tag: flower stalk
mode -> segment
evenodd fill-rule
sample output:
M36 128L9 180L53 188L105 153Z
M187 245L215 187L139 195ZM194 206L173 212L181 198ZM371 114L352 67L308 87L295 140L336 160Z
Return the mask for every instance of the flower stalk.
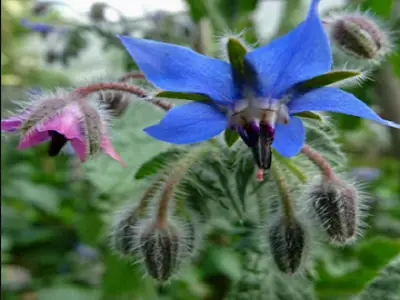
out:
M277 165L278 164L273 164L271 167L272 173L276 183L279 192L282 205L284 214L287 218L289 220L294 219L294 214L295 216L294 210L291 199L289 190L287 184L287 183L280 169Z

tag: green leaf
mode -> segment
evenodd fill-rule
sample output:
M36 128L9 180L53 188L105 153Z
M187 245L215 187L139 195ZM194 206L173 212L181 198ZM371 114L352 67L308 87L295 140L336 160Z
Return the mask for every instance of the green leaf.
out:
M149 160L142 164L135 174L135 179L143 179L147 177L151 176L158 172L162 167L164 167L167 162L177 157L181 154L182 154L182 150L175 149L171 149L164 152L160 153L153 157Z
M247 53L247 49L246 46L241 43L241 41L236 38L232 37L230 37L229 39L228 37L227 48L228 56L230 63L238 76L244 76L245 72L244 61L245 54Z
M359 300L373 300L377 299L394 300L398 300L400 295L400 255L399 255L387 264L383 270L381 270L376 278L372 280L356 299Z
M103 279L101 287L103 288L103 292L105 296L112 296L114 300L118 295L127 295L131 294L132 297L126 297L126 299L157 299L154 288L154 286L149 278L143 278L143 273L140 269L137 264L133 264L122 260L114 255L108 254L105 259L106 269L102 279ZM142 296L143 298L138 297L138 295Z
M298 116L299 117L311 119L321 121L319 122L323 122L324 121L321 115L315 112L309 111L304 111L306 112L302 112L293 114L294 116Z
M106 155L100 155L94 159L89 161L82 165L86 169L86 174L93 185L101 192L114 195L135 195L143 188L143 184L134 181L134 175L143 162L148 160L158 153L171 147L169 144L161 142L148 136L142 129L159 121L162 116L161 110L155 110L151 105L136 105L132 103L122 117L113 121L112 139L114 147L128 166L128 168L124 168L117 162Z
M154 97L163 98L169 98L179 100L185 100L204 101L211 101L211 99L207 96L202 94L194 93L179 92L167 91L160 91L154 95Z
M232 130L228 129L226 129L224 133L224 138L227 145L229 147L233 146L239 138L239 134L236 132Z
M302 82L298 84L298 87L304 89L308 89L321 87L329 85L343 80L361 75L361 73L356 71L332 71L312 78L308 80Z
M86 212L77 216L76 226L80 242L90 245L95 246L101 232L103 223L100 217L99 212L95 211L89 211L91 212Z
M70 299L79 300L101 300L101 293L99 290L91 289L87 289L76 286L70 285L60 285L58 286L54 286L50 288L45 288L38 291L36 297L41 300L55 300L53 299L62 300L72 300Z
M239 280L241 275L242 270L239 255L229 248L211 247L209 251L204 264L204 268L207 272L208 275L216 274L221 273L233 280Z
M386 20L390 17L392 9L394 5L394 0L365 0L361 5L362 10L366 10L370 11L374 13L378 16Z
M400 252L400 240L396 240L380 237L370 239L366 240L356 245L356 251L355 255L359 258L360 263L358 268L341 276L332 277L324 271L319 271L319 279L316 283L316 287L320 296L330 295L329 296L349 295L354 295L360 292L366 284L376 276L377 272L381 269L393 258Z

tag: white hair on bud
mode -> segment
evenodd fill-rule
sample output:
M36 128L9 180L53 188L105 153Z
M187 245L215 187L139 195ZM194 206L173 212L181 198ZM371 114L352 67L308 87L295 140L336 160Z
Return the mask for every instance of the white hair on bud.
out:
M323 20L328 35L332 42L331 44L337 59L336 63L343 64L344 62L351 66L362 68L364 70L372 70L378 65L390 54L395 50L395 33L391 31L387 24L370 11L361 11L361 9L354 10L335 11L327 15L327 17ZM369 23L374 25L378 31L379 36L371 38L379 38L380 46L375 57L369 59L356 57L343 50L341 46L337 45L334 40L333 35L334 26L337 21L346 19L347 18L356 18L364 20Z
M364 220L367 214L369 198L365 192L362 185L353 178L349 179L349 175L344 173L337 177L340 178L338 183L325 180L322 175L314 176L311 181L303 186L304 191L300 198L300 202L303 206L301 212L311 217L311 221L314 225L313 228L318 229L315 234L319 234L321 238L326 239L326 238L334 245L342 246L354 243L357 239L362 236L363 230L366 226ZM340 200L345 189L351 190L355 192L352 199L353 200L354 218L355 218L352 222L355 224L354 233L343 240L339 242L334 238L330 238L328 233L325 232L327 224L326 222L330 222L330 218L327 214L324 223L321 223L322 221L320 217L312 205L317 199L315 195L313 195L322 189L333 189L337 194L335 197L335 202ZM345 209L342 205L339 209Z
M254 47L256 45L250 45L245 41L243 37L247 30L246 28L239 33L235 33L228 31L220 35L215 36L215 39L218 46L218 57L219 57L224 60L229 62L229 57L227 49L227 43L229 39L235 39L239 41L248 51L251 51Z

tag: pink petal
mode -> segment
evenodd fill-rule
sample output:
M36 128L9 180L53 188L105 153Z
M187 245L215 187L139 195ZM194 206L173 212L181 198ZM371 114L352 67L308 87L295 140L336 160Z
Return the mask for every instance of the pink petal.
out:
M5 131L12 132L16 131L21 125L23 121L23 120L18 117L12 117L10 118L5 120L1 120L1 130Z
M86 148L84 142L79 139L73 139L71 140L70 141L72 146L79 157L82 163L86 161Z
M35 130L34 131L22 137L18 146L18 149L21 150L25 148L34 146L49 139L50 137L47 131L43 132Z
M114 149L109 139L104 135L102 136L101 147L105 153L112 157L114 159L120 162L123 167L127 167L127 165L123 162L121 158L118 154Z
M14 115L5 120L1 120L1 130L5 131L12 132L16 131L21 125L29 114L31 109L27 108L19 114Z
M76 105L70 105L48 121L43 124L37 127L38 131L48 131L52 130L64 135L68 139L78 139L84 142L84 137L81 130L80 125L80 117L79 112L75 106Z

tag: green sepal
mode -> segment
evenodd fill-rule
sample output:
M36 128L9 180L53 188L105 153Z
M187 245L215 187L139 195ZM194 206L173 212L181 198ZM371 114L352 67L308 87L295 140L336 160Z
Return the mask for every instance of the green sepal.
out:
M227 46L226 44L229 61L233 69L238 76L244 76L245 74L245 68L244 59L245 55L248 51L245 45L238 39L233 37L228 37Z
M224 138L226 143L229 148L233 146L239 138L239 134L237 132L232 130L228 128L228 129L225 130L224 134Z
M303 111L305 112L301 112L293 114L295 116L305 118L316 120L322 122L324 121L323 117L319 114L315 112L311 111Z
M298 87L302 89L308 89L321 87L329 85L343 80L361 75L361 72L353 71L330 71L330 72L314 77L308 80L302 82L298 84Z
M205 95L197 93L178 92L170 91L160 91L153 96L156 98L169 98L179 100L185 100L204 101L212 101L210 100L212 99Z

